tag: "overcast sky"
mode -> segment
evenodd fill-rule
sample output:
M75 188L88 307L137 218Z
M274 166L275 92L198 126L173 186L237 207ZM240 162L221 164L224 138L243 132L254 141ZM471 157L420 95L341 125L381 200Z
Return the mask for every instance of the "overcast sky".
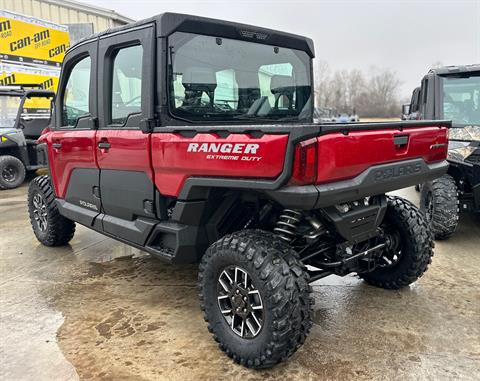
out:
M445 65L480 63L480 0L442 1L337 1L253 0L192 1L178 0L174 1L156 0L80 0L83 2L114 10L123 15L137 20L167 11L192 14L234 21L281 30L311 37L315 42L316 60L326 60L332 69L348 69L357 68L367 72L373 66L393 68L403 83L401 91L403 96L408 96L432 64L439 62Z

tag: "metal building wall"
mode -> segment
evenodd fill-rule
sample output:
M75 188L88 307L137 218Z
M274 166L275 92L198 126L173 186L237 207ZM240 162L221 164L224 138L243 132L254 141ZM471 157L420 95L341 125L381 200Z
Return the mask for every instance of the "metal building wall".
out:
M93 23L94 32L98 32L109 28L125 24L127 22L122 22L103 15L95 14L95 11L89 12L73 9L70 7L59 5L45 1L37 0L0 0L0 9L4 9L19 13L36 17L51 21L55 23L66 24L89 23Z

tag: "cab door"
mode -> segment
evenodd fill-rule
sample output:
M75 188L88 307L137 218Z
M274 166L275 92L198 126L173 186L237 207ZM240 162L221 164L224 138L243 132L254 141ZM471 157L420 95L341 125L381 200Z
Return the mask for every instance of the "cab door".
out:
M95 217L99 214L101 207L99 195L99 170L96 160L95 143L97 112L96 93L97 89L96 70L96 60L97 40L83 44L71 50L65 58L55 103L55 129L48 138L49 160L52 180L56 195L63 209L62 213L72 219L86 225L92 225Z
M131 31L101 37L99 43L99 126L96 136L96 152L100 175L100 190L102 199L103 223L104 232L143 246L155 222L154 185L150 153L150 142L151 134L142 131L141 124L153 119L154 91L154 41L155 37L153 24L148 24Z

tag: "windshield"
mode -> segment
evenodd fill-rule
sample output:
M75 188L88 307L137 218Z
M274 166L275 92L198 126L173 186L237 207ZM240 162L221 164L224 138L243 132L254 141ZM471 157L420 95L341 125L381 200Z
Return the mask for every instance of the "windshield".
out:
M480 73L477 72L468 77L447 76L441 77L443 89L443 119L452 120L453 125L468 126L480 126Z
M21 102L21 96L4 95L0 95L0 128L9 128L14 127L19 107Z
M180 32L176 32L169 37L169 82L170 110L172 114L183 119L194 121L244 121L248 119L282 121L307 119L311 117L311 98L310 59L306 52L250 42Z

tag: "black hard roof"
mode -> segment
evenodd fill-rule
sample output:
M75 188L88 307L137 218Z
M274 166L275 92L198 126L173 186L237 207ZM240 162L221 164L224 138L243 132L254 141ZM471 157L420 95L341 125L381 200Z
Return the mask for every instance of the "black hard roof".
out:
M119 27L108 29L102 32L94 34L79 42L80 43L116 33L129 30L150 23L156 23L156 31L157 37L166 37L176 31L188 32L207 35L250 41L271 45L296 49L306 51L313 59L314 55L314 45L312 39L302 36L284 32L239 23L191 15L172 13L165 13Z
M470 64L470 65L448 66L432 69L428 72L437 75L460 74L475 72L480 72L480 64Z

